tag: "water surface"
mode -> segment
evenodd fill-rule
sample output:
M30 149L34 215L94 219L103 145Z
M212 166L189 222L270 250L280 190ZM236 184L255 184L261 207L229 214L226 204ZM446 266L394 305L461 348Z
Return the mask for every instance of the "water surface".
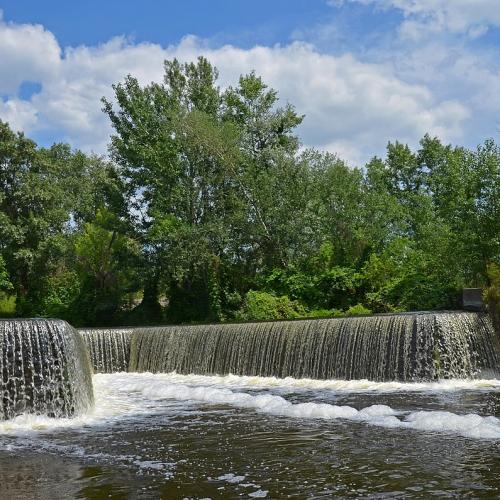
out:
M500 380L459 380L414 384L390 382L307 380L233 376L217 377L187 375L118 373L94 376L95 407L92 412L73 419L57 419L24 415L0 423L0 481L3 498L214 498L445 498L494 498L499 496L500 451Z

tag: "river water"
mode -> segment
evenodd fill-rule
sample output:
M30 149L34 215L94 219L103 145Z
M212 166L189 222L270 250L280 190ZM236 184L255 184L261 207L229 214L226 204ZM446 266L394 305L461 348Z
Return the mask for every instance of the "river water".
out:
M95 409L72 420L23 415L0 423L0 499L137 498L370 498L498 498L500 494L500 380L455 380L431 383L414 383L291 379L233 376L216 377L194 375L117 373L94 375Z

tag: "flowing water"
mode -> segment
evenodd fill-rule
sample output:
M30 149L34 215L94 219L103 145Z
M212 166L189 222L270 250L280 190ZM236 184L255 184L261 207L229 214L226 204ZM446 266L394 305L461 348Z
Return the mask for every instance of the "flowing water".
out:
M451 313L418 313L351 318L214 325L181 326L135 329L130 340L130 372L169 372L207 374L230 374L325 379L366 379L382 381L395 380L405 381L473 377L483 373L492 373L500 366L496 339L489 319L485 315L474 313L455 312Z
M123 335L121 330L91 332L82 335L107 356L94 352L93 363L103 371L110 371L130 355L129 372L95 374L93 378L95 402L94 408L73 418L50 418L44 415L24 414L0 423L0 498L117 498L143 499L225 498L499 498L500 492L500 380L486 377L498 369L497 351L490 323L481 314L451 313L329 320L216 326L183 327L187 338L181 338L182 328L138 329ZM323 351L337 357L336 348L344 351L343 378L328 375L335 369ZM371 321L385 341L372 339L365 320ZM370 360L370 353L385 365L380 371ZM360 373L369 373L379 381L367 380ZM176 367L178 373L160 373ZM235 343L239 331L241 347ZM317 349L313 337L323 346ZM241 374L222 375L233 370Z
M89 353L91 362L95 373L111 373L124 371L128 371L129 360L130 356L130 339L133 329L129 328L103 328L99 329L79 329Z
M94 375L95 409L74 419L52 419L40 416L20 416L0 424L0 482L3 498L132 498L156 499L207 498L447 498L497 498L499 494L500 456L500 380L454 380L420 384L358 381L326 381L233 376L216 377L171 374L119 373Z
M39 413L55 417L65 417L84 412L91 406L93 400L90 362L80 335L64 321L55 320L33 319L35 320L0 320L0 420L11 418L23 412Z

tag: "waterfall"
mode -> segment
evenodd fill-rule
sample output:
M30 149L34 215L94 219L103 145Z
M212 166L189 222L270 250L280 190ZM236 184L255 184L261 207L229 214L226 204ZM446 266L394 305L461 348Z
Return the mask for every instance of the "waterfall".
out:
M500 349L489 318L485 314L469 312L423 312L347 318L209 325L149 327L130 329L95 329L81 330L96 372L110 373L118 371L153 372L177 372L183 374L228 374L322 379L368 379L378 381L400 380L405 381L435 380L441 378L467 378L483 376L496 376L500 370Z
M42 414L53 417L67 417L84 412L93 404L92 373L89 358L80 334L67 323L61 320L28 319L24 320L0 320L0 419L8 419L24 412Z
M325 379L368 379L378 381L400 380L405 381L434 380L440 378L465 378L497 374L500 366L498 343L490 321L484 314L464 312L443 313L413 313L346 318L234 324L154 327L135 329L131 337L129 371L170 372L175 371L182 374L226 374Z
M133 330L125 328L102 328L98 329L81 329L80 332L86 345L90 355L90 359L95 373L104 373L123 372L128 371L130 348L130 337Z

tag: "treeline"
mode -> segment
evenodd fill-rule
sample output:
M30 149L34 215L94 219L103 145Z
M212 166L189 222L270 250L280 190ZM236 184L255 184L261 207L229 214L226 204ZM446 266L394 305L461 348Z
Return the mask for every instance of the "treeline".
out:
M424 136L417 152L398 142L388 144L385 158L374 158L362 168L351 168L334 154L302 149L295 131L303 119L290 104L279 106L277 93L253 73L241 77L237 85L222 91L217 85L217 70L203 57L193 64L166 61L164 81L143 87L131 75L114 87L114 102L102 101L114 129L108 159L73 151L66 143L44 148L0 122L0 315L61 317L76 325L100 325L264 319L410 310L458 308L462 287L486 285L487 273L500 258L500 149L491 139L474 150L442 144L436 137Z

